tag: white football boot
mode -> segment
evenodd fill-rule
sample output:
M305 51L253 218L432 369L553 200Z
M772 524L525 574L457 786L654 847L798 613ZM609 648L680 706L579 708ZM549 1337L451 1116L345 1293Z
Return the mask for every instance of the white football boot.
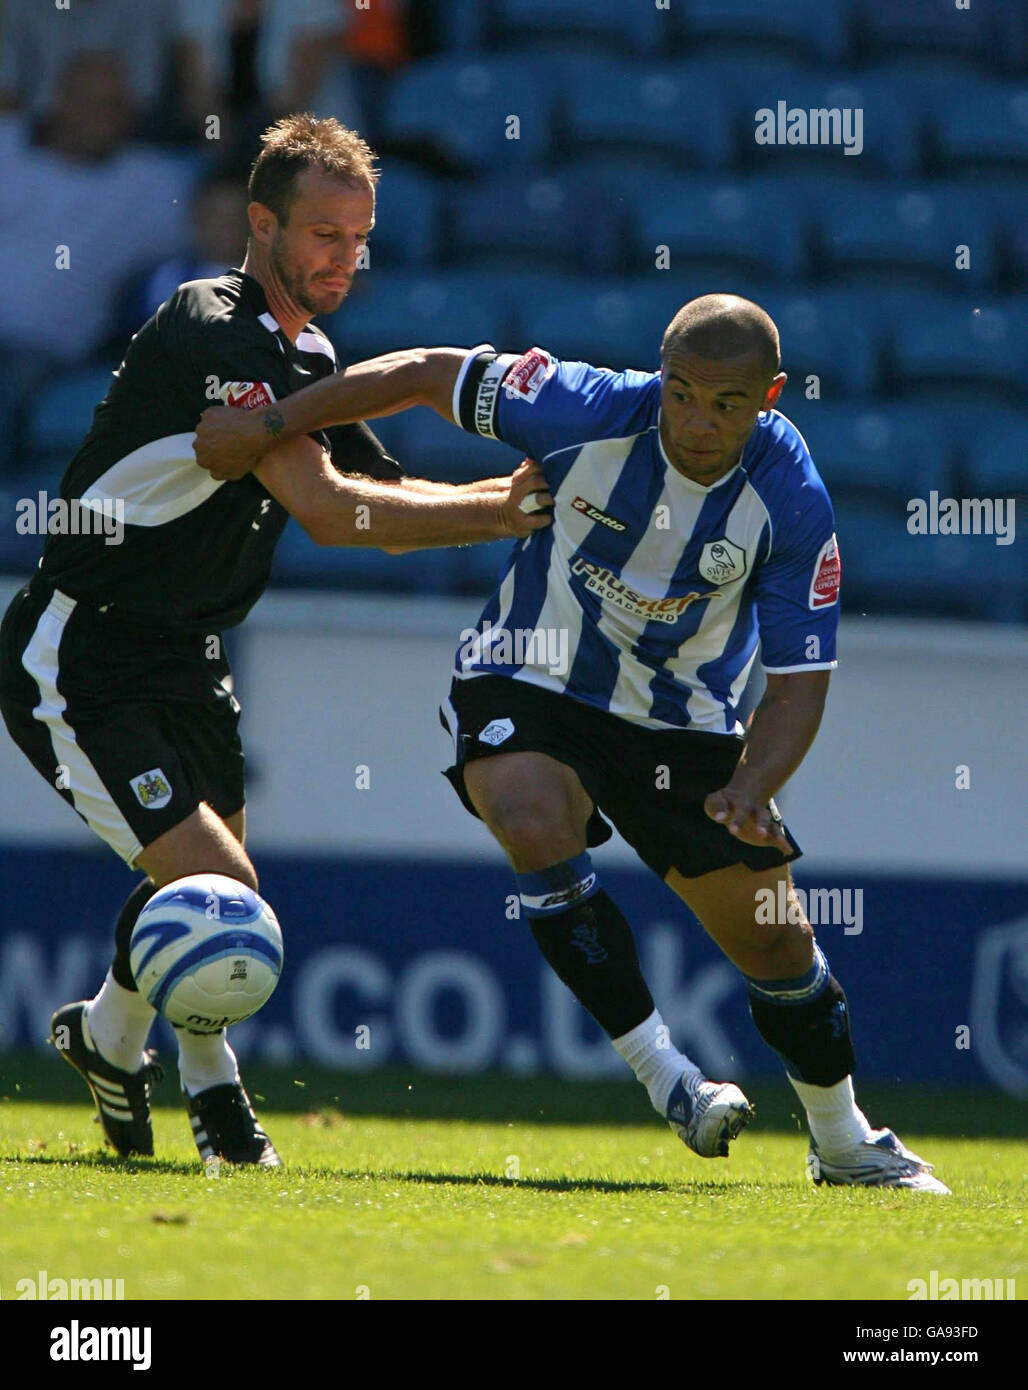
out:
M951 1196L950 1189L932 1175L934 1167L907 1149L891 1130L872 1131L872 1138L856 1146L842 1157L829 1160L822 1155L812 1138L807 1160L808 1171L815 1185L852 1185L901 1188Z
M718 1083L706 1080L696 1073L686 1073L675 1085L669 1097L666 1115L671 1128L693 1152L703 1157L727 1157L730 1143L754 1116L754 1110L742 1092L733 1083Z

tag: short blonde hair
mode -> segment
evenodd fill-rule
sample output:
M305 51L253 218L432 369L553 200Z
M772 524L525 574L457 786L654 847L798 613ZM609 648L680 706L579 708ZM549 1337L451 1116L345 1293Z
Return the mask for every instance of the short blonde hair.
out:
M249 198L271 209L281 224L286 225L295 193L296 176L307 169L315 169L339 179L355 187L365 186L373 190L380 174L375 164L376 155L360 135L344 126L333 117L319 118L310 113L299 113L284 117L267 129L261 137L262 148L253 165L248 182Z

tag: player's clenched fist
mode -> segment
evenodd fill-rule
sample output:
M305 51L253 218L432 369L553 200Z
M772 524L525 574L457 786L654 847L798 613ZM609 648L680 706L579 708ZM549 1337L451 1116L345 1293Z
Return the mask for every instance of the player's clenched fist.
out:
M766 803L759 802L750 796L726 787L709 794L704 801L704 812L712 819L722 824L741 842L763 848L776 848L787 854L792 853L792 846L784 834L780 820Z
M509 479L495 480L506 487L506 495L502 502L500 510L503 533L518 538L522 538L551 524L552 518L553 499L541 467L537 462L525 458Z
M255 467L264 451L275 440L263 418L272 412L254 412L213 405L204 411L197 425L193 447L198 465L208 470L215 480L238 480Z

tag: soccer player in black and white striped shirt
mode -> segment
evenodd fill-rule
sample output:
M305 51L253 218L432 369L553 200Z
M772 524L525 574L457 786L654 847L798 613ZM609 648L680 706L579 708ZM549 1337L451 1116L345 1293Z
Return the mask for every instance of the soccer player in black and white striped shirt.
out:
M530 492L543 507L547 498L538 470L526 463L511 477L457 488L408 479L366 426L359 423L275 445L255 472L235 482L217 482L196 466L192 446L196 422L213 399L240 408L266 407L337 369L332 345L309 320L342 304L374 220L375 157L360 137L331 120L293 115L267 131L250 179L250 233L243 268L181 286L135 335L60 489L74 515L117 519L116 535L95 526L48 536L38 571L14 599L0 629L0 708L10 733L41 774L113 850L144 874L116 920L114 962L95 999L66 1005L53 1016L52 1035L90 1086L108 1139L121 1154L153 1152L148 1098L154 1058L144 1050L155 1012L137 990L127 956L133 924L151 894L174 879L198 872L222 873L257 889L257 874L244 848L245 801L239 714L220 632L242 621L267 584L274 547L291 513L323 545L368 545L398 551L526 535L550 521L519 509ZM225 1034L178 1032L180 1074L200 1155L275 1166L281 1161L252 1111Z

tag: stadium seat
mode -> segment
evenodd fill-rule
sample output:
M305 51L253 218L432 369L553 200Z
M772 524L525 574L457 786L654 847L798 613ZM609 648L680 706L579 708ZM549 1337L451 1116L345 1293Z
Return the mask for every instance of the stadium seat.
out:
M433 158L450 171L468 174L527 167L543 160L549 148L552 100L552 86L545 67L527 56L446 54L430 58L398 74L391 88L382 120L382 144L408 155Z
M734 136L728 109L719 91L708 82L698 86L694 69L675 64L645 64L616 60L583 59L566 68L559 106L561 125L560 150L571 155L601 152L606 157L626 155L635 160L659 158L677 166L724 167L734 158Z
M495 275L472 271L396 271L380 273L368 272L366 281L359 277L356 288L337 313L322 324L336 346L341 362L350 363L381 353L411 346L470 345L489 340L499 345L510 341L510 312L505 294Z
M789 375L786 398L789 403L805 394L809 376L816 376L821 401L872 394L877 388L880 380L879 357L880 329L876 318L864 312L864 295L857 299L822 285L779 285L768 283L757 290L753 298L774 318L780 334L783 368Z
M612 213L601 189L588 181L560 172L532 177L525 174L505 175L455 191L450 207L452 231L447 240L448 251L465 266L502 258L509 265L561 267L573 271L598 272L621 269L623 260L623 228L621 216Z
M28 451L34 454L65 452L67 462L78 448L92 423L94 409L104 397L111 384L112 370L111 365L87 367L55 373L35 391L27 406L25 441Z
M1000 6L975 4L966 9L938 0L904 0L898 4L882 4L877 0L858 0L855 9L856 36L859 49L873 59L882 56L894 56L897 50L951 55L988 64L999 50L998 42L1001 32L997 17Z
M566 360L581 360L618 369L659 370L660 345L665 328L682 304L713 287L743 293L743 282L726 279L714 283L709 275L692 279L653 270L649 275L609 279L555 277L548 295L521 307L522 342L537 344Z
M994 412L979 422L974 438L965 442L966 455L962 475L967 494L981 496L1025 496L1028 492L1028 430L1023 415L1014 412L1000 413Z
M434 7L432 18L439 41L445 50L476 51L485 46L489 35L491 16L480 0L446 0L446 4Z
M436 180L410 165L395 161L383 161L382 178L376 188L375 226L370 241L371 265L376 268L399 266L420 266L435 263L439 253L440 190Z
M742 150L746 165L779 173L810 165L848 174L847 165L888 174L908 176L919 171L921 158L917 108L891 76L797 72L772 86L764 85L759 101L751 89L737 92L733 107L734 118L741 123ZM840 116L831 118L823 133L810 128L809 115L803 143L788 144L789 125L781 126L779 103L785 102L785 112L838 111ZM757 143L757 112L765 109L774 114L774 143ZM847 154L844 138L858 154Z
M1023 404L1025 379L1028 375L1028 347L1023 329L1028 307L1025 296L1008 296L974 302L957 296L925 301L922 312L906 315L893 323L890 336L890 372L895 385L905 394L923 396L929 391L941 398L959 393L970 397L988 390L995 399L1012 405Z
M851 39L848 6L842 3L826 4L821 0L792 0L786 5L762 6L753 4L753 0L685 0L674 8L675 22L681 41L693 48L698 44L732 41L765 51L778 49L804 57L834 63L844 60L850 48Z
M1011 290L1028 288L1028 181L1013 174L1006 178L988 173L983 176L970 175L966 182L949 185L953 197L962 197L966 203L980 206L986 210L990 219L998 258L999 284Z
M273 582L300 586L371 590L390 593L449 592L456 586L457 567L453 558L458 552L452 549L433 549L394 555L369 547L317 546L294 520L290 520L276 549L272 575Z
M1024 548L1013 545L998 546L991 535L913 535L906 529L911 513L899 497L892 505L844 499L835 509L842 568L842 598L844 609L858 609L862 614L907 615L974 618L1015 623L1023 619L1027 608Z
M933 488L943 492L952 485L953 443L945 424L931 408L901 403L804 402L791 408L783 400L783 411L799 428L834 500L845 493L884 498L926 495Z
M858 267L871 283L874 276L896 285L902 276L909 284L935 284L941 289L988 286L997 274L996 250L987 212L945 189L937 189L930 183L867 186L853 199L825 201L816 234L816 254L821 272L833 276ZM960 244L970 246L970 263L966 269L956 269L956 249Z
M633 234L636 264L653 267L657 246L669 247L671 269L695 272L704 265L714 270L764 276L776 280L801 278L805 270L806 250L801 217L786 195L777 194L772 184L761 189L758 197L742 179L728 175L718 177L692 175L678 178L665 194L639 215Z
M427 407L421 407L405 413L405 426L402 463L407 474L441 482L462 483L482 478L512 473L523 458L521 452L495 441L481 438L455 426Z
M947 173L990 168L1003 172L1028 169L1028 81L1001 81L992 76L981 80L969 79L951 85L932 100L928 111L930 152L938 168Z
M619 53L629 51L651 55L671 41L671 26L668 11L658 11L654 4L627 3L623 0L590 0L584 5L581 0L500 0L495 19L495 36L507 48L520 44L545 44L549 49L556 41L575 40L579 52L583 43L602 44Z

